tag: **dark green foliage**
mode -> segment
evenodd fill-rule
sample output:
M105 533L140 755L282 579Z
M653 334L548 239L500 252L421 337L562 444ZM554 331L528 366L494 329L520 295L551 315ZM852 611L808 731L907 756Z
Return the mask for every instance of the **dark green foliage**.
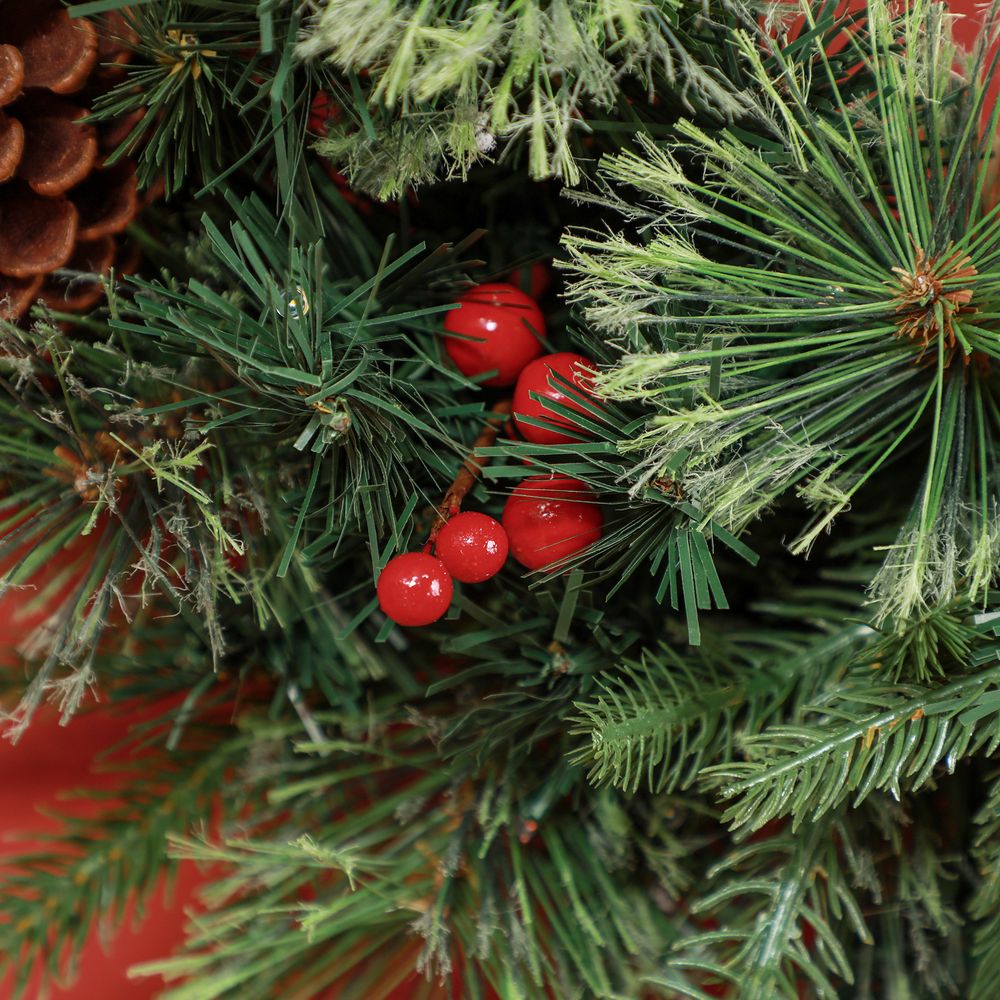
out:
M162 177L168 195L178 193L189 178L206 187L220 187L239 167L247 167L263 177L272 172L284 191L291 191L298 182L295 177L307 174L303 156L310 91L295 79L291 52L302 20L296 5L272 0L159 0L155 3L129 3L124 0L72 4L76 16L104 10L120 10L135 52L122 81L96 103L95 119L112 119L142 111L143 115L111 159L135 154L144 186Z
M4 432L0 441L7 491L0 510L0 560L5 588L32 588L34 576L62 551L68 583L55 619L41 623L38 636L20 636L25 648L34 648L39 659L24 699L9 720L19 732L45 694L56 696L68 719L95 680L91 664L110 616L122 622L157 600L181 612L205 639L216 662L225 645L219 621L219 601L235 599L245 587L231 560L244 555L248 521L260 518L252 471L228 450L225 433L206 438L197 429L214 403L210 393L199 392L197 375L131 356L128 347L69 339L52 325L38 324L30 333L7 327L3 332L0 380Z
M271 452L312 471L298 509L278 575L284 575L311 507L323 504L324 534L335 538L363 523L372 539L386 536L415 487L414 466L444 473L443 450L461 454L438 414L448 409L455 382L427 349L442 315L439 305L402 309L392 300L410 276L403 269L424 250L419 246L393 260L388 245L380 263L359 251L357 263L341 252L332 261L323 241L299 245L295 229L284 229L258 198L232 204L236 219L227 236L205 217L209 245L219 267L219 279L210 285L195 280L178 289L139 281L136 320L115 320L115 328L158 337L168 352L209 355L238 386L227 392L220 416L204 429L237 424ZM424 260L424 278L433 277L434 260ZM342 227L331 225L326 238L335 241ZM359 283L359 273L370 267L373 274Z
M396 965L414 961L414 943L421 942L415 964L432 975L449 975L456 962L463 981L539 1000L555 988L562 995L610 995L629 990L639 968L653 969L659 944L671 935L668 919L654 906L629 868L642 858L621 856L618 838L629 823L621 804L603 795L579 812L539 793L553 784L550 777L509 771L496 759L477 771L441 766L438 753L417 728L385 723L395 715L375 713L364 736L348 730L338 741L298 744L299 755L287 756L286 741L296 735L294 728L273 726L258 734L261 748L271 743L270 768L280 763L289 781L269 794L272 808L298 817L214 844L188 839L174 840L176 856L227 863L233 875L211 891L216 903L226 902L225 916L203 923L190 955L151 966L169 976L197 975L195 980L167 994L173 998L270 997L305 981L319 994L344 977L350 995L380 996ZM647 852L671 851L671 836L645 833ZM268 773L250 771L246 780L271 785ZM370 948L378 942L381 959L369 966ZM632 955L635 971L617 961L622 952ZM309 882L316 888L307 902L299 890ZM606 859L603 865L590 864L595 849ZM470 985L468 995L481 996L482 986ZM329 726L336 719L321 714L317 721ZM566 788L571 780L564 771L559 783Z
M733 755L736 742L765 730L768 723L788 713L790 706L839 678L858 646L865 644L867 629L852 625L827 636L793 635L759 629L709 636L699 656L687 658L669 647L646 651L641 664L626 663L598 683L600 692L595 700L577 705L581 712L576 731L591 741L575 755L579 762L593 762L589 778L598 783L606 781L633 792L644 786L655 792L691 787L709 761Z
M970 914L976 921L973 951L976 961L970 996L978 1000L993 996L1000 987L1000 879L1000 872L997 867L1000 862L1000 801L995 777L988 797L976 819L979 826L976 842L975 856L981 879L971 903Z
M837 979L850 983L853 977L848 958L830 922L846 922L857 936L868 943L872 941L840 852L852 854L851 832L840 823L829 821L813 824L796 838L783 831L735 849L708 874L719 879L719 889L700 900L696 912L726 915L730 907L736 911L731 924L690 937L683 944L683 957L676 960L678 966L699 971L714 980L731 983L747 997L795 996L801 978L817 998L835 998ZM707 994L696 988L683 990L683 995L700 998ZM814 943L807 942L806 933L814 937Z

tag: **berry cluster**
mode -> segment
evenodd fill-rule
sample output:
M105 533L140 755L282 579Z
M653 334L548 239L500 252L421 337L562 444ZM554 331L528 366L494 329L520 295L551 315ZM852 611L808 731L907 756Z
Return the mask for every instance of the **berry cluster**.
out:
M567 558L600 539L604 517L589 486L564 475L539 475L522 480L507 499L500 522L479 512L453 512L422 552L405 553L391 559L378 579L379 607L395 623L412 627L433 623L445 614L453 598L453 579L475 584L492 578L502 567L509 552L527 570L537 570ZM472 288L446 316L444 347L453 364L464 375L486 387L513 387L512 421L521 439L538 444L568 444L583 440L586 432L573 414L586 418L596 398L587 372L594 367L589 358L570 352L544 354L545 320L536 302L510 283L489 283Z
M454 515L440 529L435 540L421 552L404 553L390 560L379 577L377 588L378 601L383 612L398 625L417 626L430 624L443 616L450 606L453 595L453 578L465 583L481 583L495 576L506 562L509 546L507 531L496 519L478 512L462 512ZM433 545L436 555L428 551Z

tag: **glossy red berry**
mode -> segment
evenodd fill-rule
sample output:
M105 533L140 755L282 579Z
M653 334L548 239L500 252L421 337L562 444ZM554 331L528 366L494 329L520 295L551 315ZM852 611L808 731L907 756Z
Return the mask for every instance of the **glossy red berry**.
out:
M588 371L596 366L590 359L572 352L561 352L543 356L527 365L520 374L514 391L512 408L517 429L525 440L540 444L573 443L584 439L585 433L569 418L548 408L541 400L531 398L531 393L590 416L584 405L553 374L570 383L574 391L588 400L595 399ZM566 431L527 423L523 417L536 418L566 429Z
M508 537L500 522L490 516L476 512L465 512L454 515L441 529L436 539L436 554L454 578L466 583L478 583L490 579L502 568L508 553Z
M493 371L494 375L481 383L486 386L506 386L514 384L524 366L541 355L543 350L540 339L545 333L544 319L537 303L512 285L503 282L479 285L460 297L459 307L446 313L444 331L462 336L446 336L443 341L446 352L461 373L472 378Z
M378 579L377 590L378 601L382 611L393 621L402 626L420 626L429 624L441 618L449 608L453 594L452 578L442 561L426 553L416 552L402 554L390 559Z
M600 539L603 526L603 515L592 490L580 481L560 476L535 476L524 480L513 490L505 506L502 522L509 539L511 555L529 570L539 569L574 555Z

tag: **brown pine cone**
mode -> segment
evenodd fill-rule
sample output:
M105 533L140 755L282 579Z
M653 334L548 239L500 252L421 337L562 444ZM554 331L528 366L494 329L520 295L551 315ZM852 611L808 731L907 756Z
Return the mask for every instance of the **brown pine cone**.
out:
M124 23L119 15L100 22L71 18L58 0L0 0L0 301L0 317L18 320L38 298L60 311L84 311L102 296L101 283L76 276L106 273L120 256L117 239L140 208L134 166L125 160L107 168L103 161L125 135L119 122L99 125L83 123L94 96L106 90L128 57L127 48L115 40L123 37ZM54 276L56 269L66 269L67 275Z

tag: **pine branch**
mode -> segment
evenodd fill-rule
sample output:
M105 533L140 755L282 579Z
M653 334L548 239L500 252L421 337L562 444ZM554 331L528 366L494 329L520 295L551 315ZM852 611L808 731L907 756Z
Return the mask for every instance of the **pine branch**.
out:
M463 416L481 411L481 404L454 407L454 381L431 352L442 306L400 308L392 302L396 287L406 282L406 269L424 249L420 246L390 260L390 246L368 277L356 274L365 261L331 256L322 241L300 246L297 223L276 219L258 198L232 204L237 219L224 235L207 216L204 221L213 254L225 278L213 287L196 280L179 289L137 280L140 321L114 320L116 330L160 339L171 350L189 356L209 355L245 389L227 401L226 413L208 427L241 423L300 466L302 487L277 575L285 576L314 514L322 509L313 548L336 545L359 524L366 525L370 539L400 535L428 476L444 478L447 462L440 450L462 453L437 412ZM448 247L423 263L423 270L448 267Z
M792 722L776 725L743 741L740 748L747 762L720 763L704 769L703 781L731 801L723 817L736 828L757 829L776 817L791 816L796 824L813 821L851 799L855 808L876 790L889 791L895 798L924 786L942 763L951 772L963 757L992 753L1000 739L1000 667L992 665L1000 655L991 614L981 624L980 641L970 657L971 673L936 688L880 684L860 670L847 677L839 688L803 707Z
M918 617L899 623L898 628L890 621L882 629L882 635L872 648L871 657L877 667L879 676L894 682L901 680L912 680L922 684L928 684L962 670L969 661L970 653L980 635L972 609L965 601L956 601L948 605L931 607Z
M429 977L456 973L471 986L482 981L533 1000L556 994L627 995L643 969L651 971L655 958L648 945L670 933L668 924L633 879L612 878L608 868L591 864L596 845L612 861L623 819L611 803L575 818L558 804L566 775L534 775L525 784L495 760L475 774L443 764L422 733L412 726L386 728L380 719L360 743L348 732L328 743L298 742L298 755L280 768L290 779L270 792L274 812L296 820L232 835L218 842L174 840L174 851L181 856L224 863L229 873L213 886L207 899L215 912L200 918L186 955L144 967L141 972L189 978L167 994L174 1000L204 1000L233 994L262 998L299 989L318 993L363 982L366 997L389 993L390 969L415 968ZM265 784L295 727L271 726L266 733L255 727ZM669 850L652 821L645 835L649 853ZM376 968L363 965L373 942L384 957ZM329 727L337 717L320 712L318 722Z
M301 26L301 14L293 4L259 3L255 0L165 0L155 3L130 4L127 0L106 0L99 7L120 12L122 41L134 52L121 81L96 103L93 119L136 122L111 159L111 163L125 155L137 157L140 181L149 186L162 177L168 197L180 191L191 176L206 189L222 186L233 171L241 167L260 176L268 169L286 198L309 177L303 165L310 88L300 86L293 73L292 49ZM95 7L94 3L75 3L71 12L82 16Z
M969 914L975 922L972 952L975 957L975 965L969 995L971 1000L985 1000L996 995L1000 985L1000 784L994 777L987 799L975 819L980 828L975 841L974 854L981 878L969 905Z
M797 1000L803 987L822 1000L838 997L836 981L853 982L851 968L834 924L845 918L861 941L872 941L851 885L851 877L840 855L852 838L846 825L837 816L829 816L806 827L798 837L782 831L735 849L708 873L711 880L723 876L721 887L702 896L695 908L696 914L718 914L724 922L721 927L684 940L679 947L683 954L672 962L678 968L695 971L710 982L731 984L741 996ZM706 1000L711 994L695 985L674 986L682 996ZM806 926L815 937L815 944L806 943Z
M701 655L688 660L666 647L646 652L639 663L624 662L615 674L605 675L598 683L599 693L594 700L579 704L573 733L586 735L590 743L573 754L574 763L590 763L589 778L596 784L608 782L633 794L644 784L654 793L690 787L708 762L728 757L733 749L791 711L804 690L813 694L830 680L838 678L871 632L863 626L850 626L828 637L796 636L792 643L787 635L757 631L719 637Z
M200 434L215 395L200 385L188 385L155 351L145 357L107 345L74 341L45 322L26 332L7 325L0 332L0 409L5 427L0 442L7 489L0 506L0 564L4 587L37 590L38 620L24 626L15 651L38 664L21 704L5 718L16 738L44 696L56 696L67 719L95 680L92 664L112 622L126 622L147 607L174 606L204 635L217 663L224 650L218 603L238 598L244 588L235 566L257 513L251 470L245 465L227 466L226 434L207 439Z

